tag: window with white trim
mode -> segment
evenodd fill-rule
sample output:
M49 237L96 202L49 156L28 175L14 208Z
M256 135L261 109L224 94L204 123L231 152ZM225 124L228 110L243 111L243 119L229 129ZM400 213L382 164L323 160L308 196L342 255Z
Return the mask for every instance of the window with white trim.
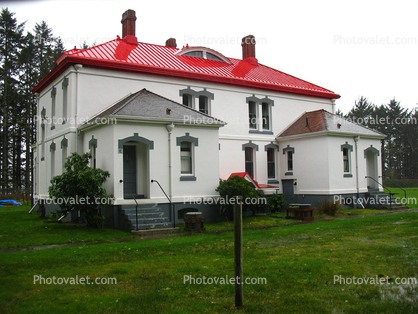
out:
M200 95L199 98L199 111L205 114L209 115L209 99L208 97L204 95Z
M349 144L346 142L345 144L341 145L343 168L344 177L352 177L351 171L352 173L351 160L351 153L353 150L353 146Z
M245 99L248 104L249 129L249 133L257 133L272 134L272 121L271 117L272 113L272 108L274 105L274 101L266 97L262 99L258 98L254 95Z
M51 113L52 119L51 124L51 130L55 129L54 121L55 121L56 103L56 89L54 86L51 91Z
M193 161L192 146L193 148L192 142L188 141L181 141L180 145L181 165L181 173L184 174L192 174L193 166Z
M263 130L270 130L270 109L271 105L267 102L262 102L262 124Z
M194 95L187 93L183 93L182 97L182 101L183 105L187 106L188 107L192 108L194 107L193 104Z
M250 146L246 146L248 147L245 147L245 171L249 173L253 179L254 177L254 148Z
M257 106L255 102L254 101L250 101L248 102L249 118L249 128L252 129L257 129Z
M275 149L270 147L271 148L267 148L267 165L268 179L275 179L276 177L276 166L275 159L276 154Z

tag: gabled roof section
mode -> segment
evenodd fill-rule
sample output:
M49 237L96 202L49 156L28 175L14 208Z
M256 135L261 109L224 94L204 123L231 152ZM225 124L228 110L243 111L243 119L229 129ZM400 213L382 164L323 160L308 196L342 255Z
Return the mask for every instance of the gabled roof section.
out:
M386 136L379 132L348 120L338 115L333 114L323 109L321 110L313 111L304 113L281 133L277 137L278 140L286 137L319 133L329 133L345 135L360 135L378 138L383 138Z
M77 63L92 67L126 71L156 75L218 83L244 87L312 96L331 99L341 97L331 91L261 64L252 64L247 61L223 57L225 62L217 60L180 55L181 50L176 48L143 43L132 44L128 40L118 38L106 43L86 49L73 49L65 52L56 60L58 65L34 88L33 92L40 92L45 88L59 75L70 66Z
M143 89L135 93L128 95L123 99L96 115L86 122L86 125L94 122L95 120L109 116L129 118L142 118L147 120L160 121L171 121L176 122L180 121L185 124L214 125L218 127L225 125L226 123L210 116L168 99L145 89Z

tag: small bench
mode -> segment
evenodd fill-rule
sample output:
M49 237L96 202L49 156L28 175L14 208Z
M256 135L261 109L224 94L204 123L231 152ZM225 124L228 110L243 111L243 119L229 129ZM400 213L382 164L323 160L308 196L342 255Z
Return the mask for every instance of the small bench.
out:
M314 208L311 208L311 204L289 204L289 208L286 209L286 219L308 220L314 220L313 213Z

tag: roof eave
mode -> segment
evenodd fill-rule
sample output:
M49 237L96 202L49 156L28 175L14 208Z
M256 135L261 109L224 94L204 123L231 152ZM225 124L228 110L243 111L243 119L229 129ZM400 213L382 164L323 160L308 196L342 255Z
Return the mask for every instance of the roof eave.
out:
M386 136L387 135L377 134L367 134L348 132L343 132L333 131L323 130L325 131L312 132L297 134L286 136L277 136L276 139L278 141L292 140L312 137L323 136L347 137L354 137L358 136L361 138L376 139L380 140L385 138Z
M41 91L48 85L63 71L72 64L81 64L94 67L115 69L124 71L137 72L154 75L175 77L182 79L191 79L237 86L255 88L266 90L317 97L331 99L339 99L341 96L332 92L323 92L314 90L310 90L287 86L282 86L260 82L250 81L234 78L230 78L207 74L201 73L197 73L181 70L151 66L136 64L123 63L118 61L114 61L94 59L88 59L81 57L73 56L69 55L64 58L33 90L34 93Z

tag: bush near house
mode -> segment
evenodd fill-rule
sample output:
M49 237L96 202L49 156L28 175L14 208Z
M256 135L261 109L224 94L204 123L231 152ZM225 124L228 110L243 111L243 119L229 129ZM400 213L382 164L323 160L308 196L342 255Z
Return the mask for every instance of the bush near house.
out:
M316 208L317 213L322 214L324 214L330 216L335 216L338 210L342 207L340 203L331 201L332 200L324 200L323 202L319 204Z
M257 202L257 204L245 204L246 199L250 200L254 200L264 198L264 193L260 190L256 190L251 183L244 178L237 176L233 176L226 180L220 180L220 183L216 190L220 194L222 201L220 202L221 206L221 216L229 220L233 220L233 202L230 200L238 196L241 196L243 201L243 212L247 209L252 210L254 216L257 211L265 212L269 209L264 202Z
M273 213L280 212L284 212L286 208L287 204L284 194L272 194L267 200L269 207L270 212Z
M107 194L102 185L110 175L110 172L97 168L97 169L89 167L89 161L91 158L91 154L87 153L80 155L74 152L67 160L65 164L65 172L58 176L54 177L51 181L51 185L49 188L49 194L51 198L57 201L61 209L59 214L64 214L74 210L78 210L85 213L85 216L88 226L99 228L104 226L104 218L101 214L100 205L103 205L103 200L109 200L112 196ZM96 202L99 198L100 202Z

